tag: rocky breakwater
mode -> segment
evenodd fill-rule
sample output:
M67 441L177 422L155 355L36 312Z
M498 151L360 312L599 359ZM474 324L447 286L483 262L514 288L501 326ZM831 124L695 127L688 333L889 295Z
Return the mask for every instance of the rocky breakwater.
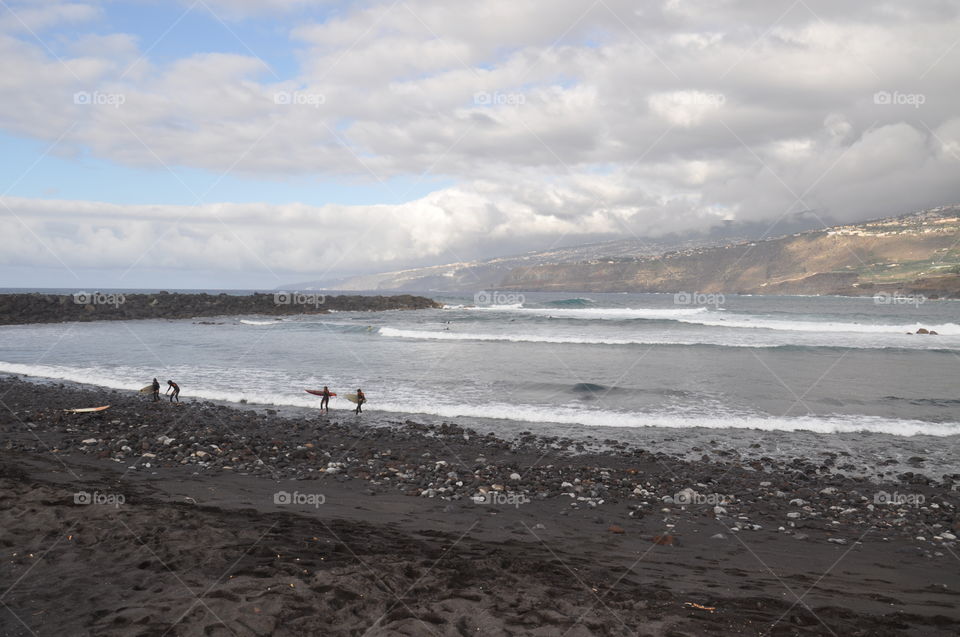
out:
M0 295L0 325L104 320L175 319L253 314L282 315L325 313L332 311L375 311L437 308L441 306L431 299L412 295L378 296L345 295L331 296L315 293L304 294L290 293L257 293L248 295L167 293L132 294L89 292L79 292L71 295L61 295L34 293Z

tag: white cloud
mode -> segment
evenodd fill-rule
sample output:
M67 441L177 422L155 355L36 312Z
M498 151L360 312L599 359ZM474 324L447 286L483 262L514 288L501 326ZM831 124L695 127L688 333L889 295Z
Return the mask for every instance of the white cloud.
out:
M342 175L371 181L434 174L455 185L413 202L376 206L255 206L199 203L149 256L150 263L232 268L267 267L303 272L328 268L373 269L436 257L496 253L566 236L639 233L648 236L699 229L723 218L772 221L787 210L808 207L845 221L960 199L955 173L960 145L960 87L952 76L960 56L957 9L941 2L911 8L809 0L784 12L776 3L739 0L644 5L614 0L599 5L541 2L441 3L413 0L397 4L344 5L324 24L292 24L289 38L303 64L296 77L278 79L267 64L249 55L206 52L163 63L149 57L130 69L142 52L133 36L121 34L77 34L60 63L32 38L0 35L0 52L8 69L0 81L0 127L15 134L59 142L57 153L91 153L95 158L142 167L183 166L270 180L290 175ZM65 227L100 249L75 258L125 268L162 230L150 207L16 200L24 219L54 247L77 247ZM96 17L96 6L48 3L29 16L38 27L53 24L54 12L76 22ZM50 259L21 224L4 219L5 228L23 240L4 255L9 263ZM255 15L269 4L260 0L208 0L211 8L226 15ZM294 235L326 246L321 253L270 231L307 227L319 219L325 230ZM876 92L922 96L922 103L876 103ZM371 225L378 231L358 249L344 247ZM290 17L318 2L286 0ZM232 220L227 234L213 212L218 210ZM110 234L124 236L124 246L110 245ZM164 215L181 216L183 209L165 209ZM77 91L92 98L76 104Z
M47 1L43 1L28 3L16 2L12 1L4 3L3 10L0 14L0 32L25 33L32 35L39 33L55 25L83 23L92 20L100 15L100 9L93 4Z

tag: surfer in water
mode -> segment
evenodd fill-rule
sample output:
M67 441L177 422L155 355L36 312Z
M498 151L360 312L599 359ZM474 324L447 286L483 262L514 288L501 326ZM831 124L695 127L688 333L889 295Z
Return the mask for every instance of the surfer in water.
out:
M355 414L362 413L362 406L365 401L365 395L359 387L357 393L357 406L355 410Z
M178 403L180 402L179 399L180 388L176 383L171 380L168 380L168 388L165 393L169 393L172 388L173 392L170 396L170 402L172 403L175 397Z
M152 387L153 401L156 402L160 400L159 395L160 384L156 378L154 378L152 383Z
M320 410L328 412L329 401L331 394L327 386L324 386L320 406Z

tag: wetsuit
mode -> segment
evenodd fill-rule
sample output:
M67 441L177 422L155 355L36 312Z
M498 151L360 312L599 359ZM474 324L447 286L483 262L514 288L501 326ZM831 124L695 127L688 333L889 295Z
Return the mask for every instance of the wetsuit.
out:
M180 389L178 385L172 381L168 381L169 386L167 391L173 388L173 392L170 396L170 402L173 402L175 397L177 402L179 402L179 397Z
M325 385L323 392L320 407L321 410L325 409L329 410L328 409L330 394L329 389Z
M365 401L365 396L362 391L358 389L357 396L357 406L355 410L356 414L362 413L362 405Z
M159 395L160 384L156 378L152 382L153 401L156 402L160 400Z

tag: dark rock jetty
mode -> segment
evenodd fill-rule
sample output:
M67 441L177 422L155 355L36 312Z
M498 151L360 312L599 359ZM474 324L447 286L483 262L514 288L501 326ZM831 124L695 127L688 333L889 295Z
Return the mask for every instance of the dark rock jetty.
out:
M0 295L0 325L105 320L172 319L256 314L277 315L320 314L332 311L370 311L426 309L441 307L434 301L424 297L408 295L384 296L343 295L331 296L313 292L291 292L255 293L250 295L174 293L164 292L144 294L132 294L93 292L79 292L69 295L30 293Z

